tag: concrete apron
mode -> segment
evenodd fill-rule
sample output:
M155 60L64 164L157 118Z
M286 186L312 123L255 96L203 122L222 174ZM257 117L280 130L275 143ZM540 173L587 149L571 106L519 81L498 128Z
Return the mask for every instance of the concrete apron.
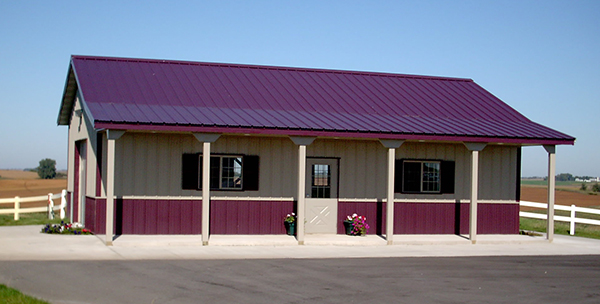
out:
M299 246L296 237L284 235L211 235L209 239L209 246ZM113 245L126 247L135 246L202 246L201 236L191 235L123 235L116 238ZM384 236L373 235L361 236L333 235L307 234L305 238L305 246L387 246L387 242ZM394 235L394 245L438 245L443 244L450 245L471 244L467 236L455 235ZM532 237L520 235L484 235L479 237L478 244L523 244L535 242L548 242L542 237Z
M543 236L535 237L516 235L480 235L477 244L473 245L465 236L449 235L394 235L394 245L388 245L384 238L374 235L363 237L340 235L305 235L305 245L298 245L295 237L283 235L212 235L209 240L209 246L203 246L201 236L193 235L125 235L117 237L111 246L104 245L104 235L51 235L40 233L41 226L13 226L0 228L0 260L111 260L170 259L241 259L290 258L344 258L367 257L422 257L453 256L566 255L596 254L600 253L600 240L596 240L565 236L556 236L554 242L547 242Z

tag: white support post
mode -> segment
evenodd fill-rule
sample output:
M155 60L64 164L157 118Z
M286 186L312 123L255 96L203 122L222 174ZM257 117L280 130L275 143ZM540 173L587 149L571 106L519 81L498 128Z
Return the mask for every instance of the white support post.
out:
M471 168L471 187L470 204L469 237L472 244L476 244L477 236L477 215L478 207L477 209L478 199L478 161L479 151L472 151Z
M404 142L404 140L388 140L380 139L380 141L384 147L388 148L387 159L387 178L386 199L387 197L386 206L386 238L388 246L393 244L394 224L395 220L394 213L395 197L394 193L395 177L395 159L396 149L400 147Z
M487 144L485 143L469 143L465 142L464 144L471 153L471 174L470 197L470 202L469 225L469 238L472 244L476 244L477 240L477 232L478 200L478 174L479 152L485 148Z
M221 134L213 133L193 133L194 137L203 144L202 159L203 170L202 175L202 215L201 226L202 242L204 246L209 245L210 231L209 232L210 226L210 166L211 144L220 138Z
M16 196L14 202L14 220L17 221L20 219L19 213L20 209L20 197L18 196Z
M547 221L547 240L552 243L554 235L554 214L555 192L555 156L556 150L554 145L544 145L545 150L548 152L548 179L547 177L548 185L548 198Z
M298 173L297 212L298 216L297 217L297 240L299 245L304 245L305 219L305 194L306 165L306 145L299 145L298 168Z
M113 232L114 211L114 183L115 149L115 140L109 138L107 148L108 151L107 156L107 185L106 212L105 243L107 246L111 246L113 241L113 237L114 231Z
M317 137L289 137L298 147L298 169L297 192L297 225L296 236L299 245L304 245L305 227L305 198L306 176L306 147L311 144Z
M576 213L575 208L577 207L573 204L571 205L570 216L570 235L575 235L575 225Z
M114 234L114 212L115 196L114 192L115 180L115 141L121 137L126 132L119 130L107 130L107 174L106 181L107 179L106 195L106 225L105 244L112 247Z
M210 216L210 154L211 142L203 142L202 161L203 161L202 184L202 242L204 246L208 245L210 232L209 230Z
M386 238L388 246L393 244L394 224L394 201L395 163L395 148L389 148L388 151L387 181L387 186L386 219Z

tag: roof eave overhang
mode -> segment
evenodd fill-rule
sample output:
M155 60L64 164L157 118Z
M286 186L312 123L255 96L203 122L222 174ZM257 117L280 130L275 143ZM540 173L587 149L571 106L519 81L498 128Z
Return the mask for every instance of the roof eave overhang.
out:
M502 137L463 135L437 134L394 133L382 132L372 132L320 130L271 128L263 128L220 126L169 125L125 123L105 122L95 122L95 129L106 129L138 131L157 132L178 132L182 133L191 132L219 133L236 134L268 135L279 136L309 136L339 138L358 139L395 139L438 142L474 142L519 145L574 145L576 138L537 138L515 137Z
M57 120L57 125L69 125L72 111L74 106L74 102L77 92L77 83L76 78L74 72L72 63L70 63L66 81L62 97L62 99Z

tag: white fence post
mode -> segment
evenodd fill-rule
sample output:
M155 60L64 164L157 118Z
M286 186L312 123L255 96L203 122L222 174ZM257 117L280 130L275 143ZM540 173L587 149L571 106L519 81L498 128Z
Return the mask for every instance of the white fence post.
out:
M575 228L576 223L583 224L600 226L600 220L593 219L588 217L577 218L576 215L582 213L589 214L600 215L600 210L591 208L586 208L578 207L574 204L570 206L564 205L555 205L555 210L569 211L571 216L554 216L554 220L569 223L570 227L569 231L570 235L575 235ZM539 213L535 213L523 211L519 211L519 216L523 217L543 220L547 220L546 214ZM530 207L544 209L548 210L548 205L544 203L540 203L524 201L520 201L520 206Z
M60 216L61 220L65 218L65 210L67 205L66 200L66 196L67 192L66 190L62 190L61 195Z
M19 220L19 218L20 200L19 196L17 196L15 197L14 206L14 219L15 221Z
M55 194L49 193L46 195L31 197L22 197L16 196L13 198L0 198L0 206L6 204L10 204L14 206L14 208L5 208L7 207L0 208L0 214L13 214L15 222L16 221L20 220L20 213L41 213L46 212L48 216L48 219L56 219L56 214L55 210L61 210L61 219L65 219L67 204L67 198L66 196L68 192L66 190L62 190L60 194ZM29 203L32 202L47 202L45 207L43 203L39 204L34 204L38 207L32 207L22 208L20 203ZM54 200L60 197L61 198L61 202L60 206L56 206Z
M575 221L576 215L575 217L576 212L575 210L576 206L573 204L571 205L570 216L570 235L574 235L575 233Z
M54 219L54 212L53 207L54 209L54 203L52 199L52 193L49 193L48 196L48 219Z

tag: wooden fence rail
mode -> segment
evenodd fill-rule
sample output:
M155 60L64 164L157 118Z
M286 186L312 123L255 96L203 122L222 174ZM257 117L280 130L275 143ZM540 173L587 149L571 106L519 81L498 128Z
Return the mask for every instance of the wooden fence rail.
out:
M60 218L63 219L65 218L65 211L67 204L66 197L67 191L62 189L61 193L55 194L49 193L48 195L42 196L31 197L21 198L20 197L0 199L0 205L5 204L13 204L14 208L10 209L6 208L0 209L0 214L14 214L14 221L19 220L21 213L25 213L48 212L48 219L55 219L54 211L60 210ZM35 202L39 201L47 201L48 205L44 207L21 208L20 203ZM54 205L54 199L58 199L62 199L60 205Z
M596 220L584 218L576 218L576 212L593 214L600 215L600 210L596 209L578 207L574 205L569 206L561 205L554 205L554 209L557 210L570 211L570 217L565 216L561 216L555 215L554 218L555 221L570 222L570 234L573 235L575 234L575 223L587 224L594 225L600 225L600 220ZM532 218L539 219L547 219L547 215L539 213L525 212L522 211L518 214L522 217ZM546 209L547 211L548 205L543 203L530 202L526 201L521 201L520 204L521 206Z

